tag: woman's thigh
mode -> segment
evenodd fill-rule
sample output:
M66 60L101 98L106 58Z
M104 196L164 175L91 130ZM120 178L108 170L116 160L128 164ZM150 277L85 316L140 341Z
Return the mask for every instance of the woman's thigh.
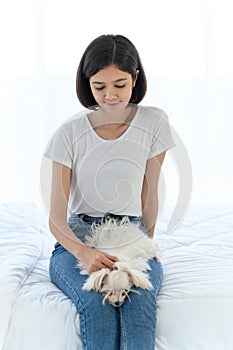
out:
M70 298L74 303L79 314L80 322L80 331L84 349L96 349L96 346L102 349L115 350L119 348L119 314L112 306L107 303L103 304L103 296L99 293L95 291L86 291L82 289L82 287L86 280L87 276L80 274L79 268L76 268L76 258L62 247L58 242L57 244L50 261L50 274L52 282ZM105 346L108 342L108 347Z
M130 299L125 302L120 309L121 331L122 335L121 344L121 349L133 349L138 347L141 350L150 350L154 349L155 345L156 312L156 300L162 282L163 272L162 264L158 261L152 258L149 263L151 269L149 272L150 280L153 286L153 290L147 290L139 288L135 289L137 291L129 294Z
M135 293L134 291L130 292L129 296L129 300L126 300L122 307L122 311L124 309L127 313L127 309L135 309L135 313L136 313L138 309L140 314L140 310L144 310L148 308L153 311L154 309L151 305L155 306L158 293L160 289L162 281L163 275L163 268L161 262L158 261L154 259L150 259L149 261L149 265L151 270L148 271L149 278L151 283L152 283L153 289L149 290L139 288L135 288Z

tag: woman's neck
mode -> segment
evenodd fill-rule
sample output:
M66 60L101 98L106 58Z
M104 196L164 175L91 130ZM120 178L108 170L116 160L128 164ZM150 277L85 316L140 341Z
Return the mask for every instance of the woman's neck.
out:
M88 115L91 123L94 128L98 127L102 127L106 129L116 129L122 127L122 125L129 124L132 120L133 119L137 109L136 106L127 106L127 107L121 110L115 110L111 111L105 110L101 108L97 111L93 112Z

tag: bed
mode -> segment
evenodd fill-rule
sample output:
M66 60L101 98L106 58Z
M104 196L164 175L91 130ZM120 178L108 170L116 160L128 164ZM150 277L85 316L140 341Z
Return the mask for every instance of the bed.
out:
M157 238L161 248L164 268L164 277L162 287L159 294L157 309L156 350L233 350L233 207L223 207L191 206L188 211L183 221L176 230L167 233L167 225L171 212L171 208L166 208L161 211L157 225ZM51 283L48 272L49 258L55 242L47 227L47 218L42 209L30 202L12 202L0 204L0 278L1 282L0 295L0 349L5 350L82 350L79 332L79 317L73 304L66 296Z

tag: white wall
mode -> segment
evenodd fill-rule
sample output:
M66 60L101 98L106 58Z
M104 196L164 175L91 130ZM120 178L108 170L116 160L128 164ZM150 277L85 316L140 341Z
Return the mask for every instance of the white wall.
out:
M233 6L231 0L181 0L149 1L139 2L135 1L99 2L93 0L82 2L75 0L58 1L52 0L14 0L1 5L0 12L1 59L0 70L0 146L1 168L0 201L17 200L25 200L40 201L40 165L44 149L49 138L57 126L82 108L78 102L75 93L75 83L76 71L82 52L91 40L101 34L114 33L126 35L134 42L140 53L148 79L148 93L142 104L157 106L166 110L173 126L183 142L192 166L193 181L192 196L192 203L233 204L233 190L232 181L233 175L232 154L233 110L232 105L233 71L232 24L231 17ZM179 186L180 172L174 159L168 154L163 170L167 203L174 203L183 184Z

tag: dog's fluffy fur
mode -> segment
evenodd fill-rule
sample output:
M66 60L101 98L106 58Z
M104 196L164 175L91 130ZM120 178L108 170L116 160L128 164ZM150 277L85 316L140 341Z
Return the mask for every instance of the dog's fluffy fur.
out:
M148 276L147 272L150 268L148 263L148 259L159 259L159 248L156 242L145 234L139 228L137 223L130 222L129 218L124 216L122 220L118 220L110 218L100 224L92 223L91 230L91 235L86 235L86 244L89 246L118 257L119 261L114 264L114 269L112 270L105 268L91 274L87 279L82 289L89 291L94 290L100 292L105 296L103 303L107 299L110 304L116 307L121 306L127 297L130 291L134 291L133 286L145 289L151 289L153 288ZM81 274L88 274L83 265L79 261L77 265L81 270Z

